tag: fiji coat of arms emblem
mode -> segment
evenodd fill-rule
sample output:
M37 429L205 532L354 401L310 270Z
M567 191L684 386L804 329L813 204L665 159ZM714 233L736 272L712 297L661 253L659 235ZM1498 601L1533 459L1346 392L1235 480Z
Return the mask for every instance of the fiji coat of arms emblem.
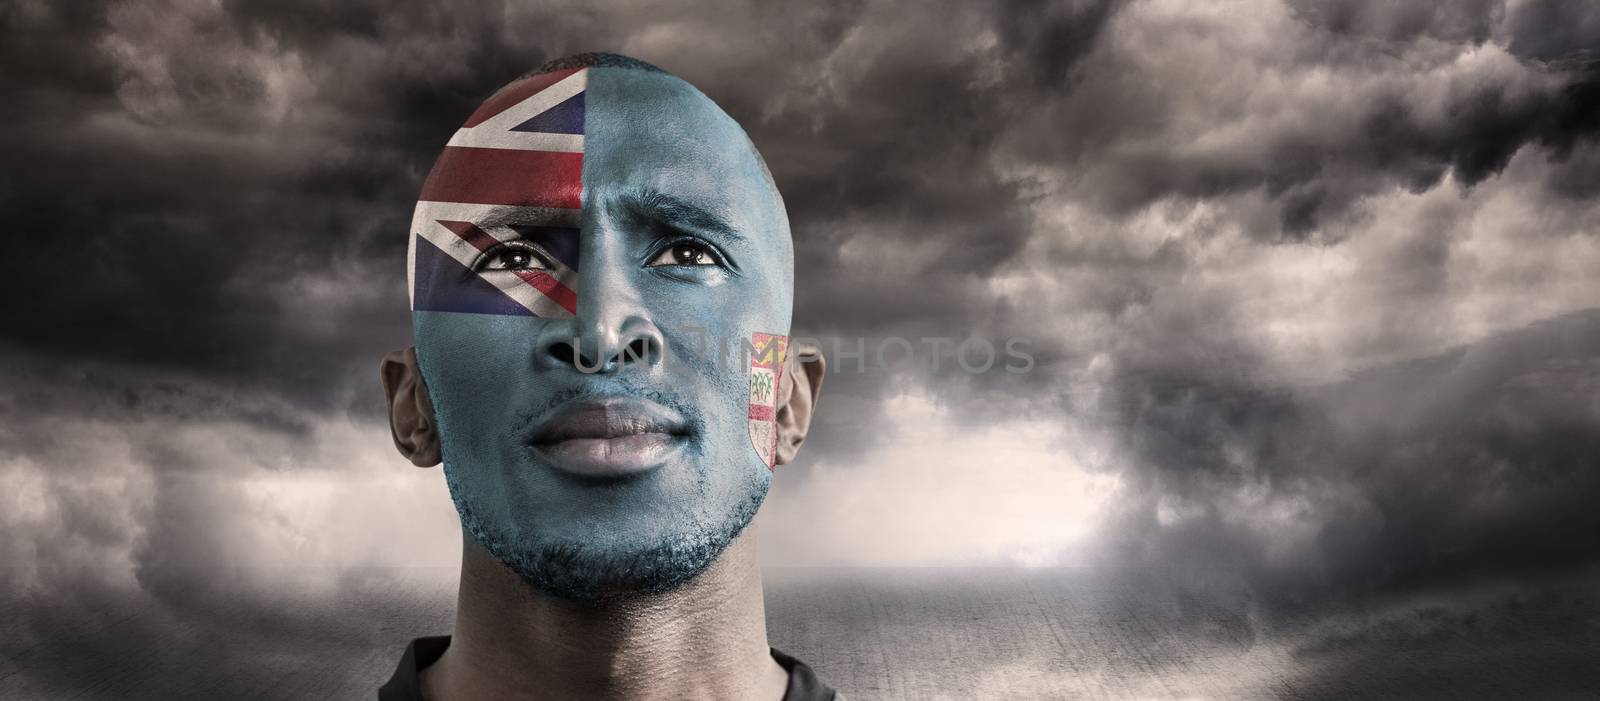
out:
M776 400L782 377L788 342L788 336L762 333L754 333L752 337L752 353L749 380L749 407L748 418L749 434L754 447L763 464L772 469L775 464L777 435L776 430Z

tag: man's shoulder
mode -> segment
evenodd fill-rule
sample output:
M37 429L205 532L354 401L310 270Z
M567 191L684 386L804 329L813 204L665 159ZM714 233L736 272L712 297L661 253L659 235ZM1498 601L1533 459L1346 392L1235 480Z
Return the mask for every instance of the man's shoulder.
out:
M771 648L771 654L775 661L789 673L789 683L783 701L843 701L843 697L820 681L809 666L795 658L775 648Z
M411 641L406 647L393 675L378 691L379 701L422 701L420 686L420 670L430 665L440 657L449 646L450 635L417 638Z

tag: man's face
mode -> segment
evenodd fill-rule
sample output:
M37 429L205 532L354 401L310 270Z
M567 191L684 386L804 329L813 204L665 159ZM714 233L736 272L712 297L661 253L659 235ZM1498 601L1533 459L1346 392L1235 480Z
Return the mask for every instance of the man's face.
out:
M783 206L759 157L738 125L692 86L670 75L633 68L591 67L527 77L496 94L457 133L429 175L412 227L413 318L419 364L436 414L447 480L464 527L476 541L541 589L557 595L587 599L614 590L667 590L703 570L753 516L770 483L770 449L758 451L751 365L738 350L758 334L789 333L793 255Z

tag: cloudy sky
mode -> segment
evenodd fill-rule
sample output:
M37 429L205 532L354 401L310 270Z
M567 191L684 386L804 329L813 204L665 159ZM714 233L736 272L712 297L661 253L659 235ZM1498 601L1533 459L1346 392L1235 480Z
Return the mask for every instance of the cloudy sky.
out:
M159 600L266 590L309 571L455 563L460 543L440 471L412 469L389 445L375 367L382 352L410 344L403 260L411 208L432 157L472 108L495 87L550 58L592 49L642 57L693 82L742 123L766 157L789 207L797 251L796 334L820 338L825 353L898 336L917 343L917 357L885 367L837 359L800 463L782 468L762 518L763 554L771 565L1193 566L1227 571L1268 603L1340 600L1585 569L1600 560L1600 9L1580 0L1126 2L1009 0L992 4L846 1L754 8L715 1L667 11L653 4L165 0L117 3L0 0L0 201L8 226L0 278L0 474L0 592L35 637L115 593ZM1024 340L1035 361L1028 373L964 372L953 356L927 352L921 338Z

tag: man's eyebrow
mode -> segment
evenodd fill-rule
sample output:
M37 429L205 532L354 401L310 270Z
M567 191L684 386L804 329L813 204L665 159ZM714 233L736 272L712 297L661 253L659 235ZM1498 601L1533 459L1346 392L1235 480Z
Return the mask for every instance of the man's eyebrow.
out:
M489 206L471 221L478 226L484 228L513 225L528 225L577 228L579 224L579 210L509 205Z
M707 209L669 194L657 190L645 188L627 192L621 199L638 214L675 226L680 226L691 231L725 237L742 244L747 238L724 218Z

